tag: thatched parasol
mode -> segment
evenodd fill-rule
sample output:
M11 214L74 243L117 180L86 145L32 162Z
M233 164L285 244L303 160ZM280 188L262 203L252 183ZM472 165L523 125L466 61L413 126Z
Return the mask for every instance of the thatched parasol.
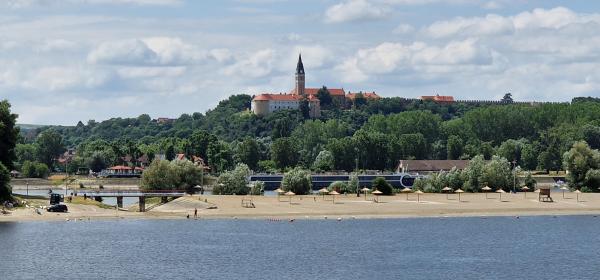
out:
M492 188L490 188L490 187L486 185L487 186L484 186L481 190L485 192L486 198L487 200L488 196L488 192L492 190Z
M332 200L335 205L335 196L341 194L334 190L330 192L329 193L330 196L331 194L333 199Z
M499 198L500 201L502 201L502 193L507 193L502 189L501 188L497 190L496 193L499 193L500 197Z
M291 191L289 191L283 194L286 196L289 196L289 202L291 205L292 200L292 196L293 196L297 195L293 192Z
M563 186L559 188L561 189L559 190L562 190L563 196L563 200L565 197L565 191L569 189L567 188L569 187Z
M449 194L453 189L449 187L448 188L447 186L443 188L442 191L443 192L447 193L446 194L447 200L450 198L448 196Z
M371 193L374 195L375 195L375 202L379 202L379 198L378 200L379 195L384 194L381 191L377 190L376 190Z
M460 195L461 193L465 193L464 192L463 190L459 188L460 189L455 190L454 192L458 194L458 198L459 202L461 202Z
M579 190L575 190L574 193L576 193L577 197L577 202L579 202L579 194L583 193Z
M369 191L372 191L368 188L365 187L360 190L360 191L364 192L364 199L367 200L367 195Z
M406 200L408 200L408 194L412 192L412 189L406 187L401 190L402 193L406 193Z
M418 190L415 192L417 195L418 202L420 202L420 195L424 193L420 190Z
M275 190L274 190L277 194L278 201L280 201L280 195L286 192L280 188L279 188Z
M525 186L524 185L521 189L524 193L524 198L526 198L527 194L527 193L530 189L529 187Z

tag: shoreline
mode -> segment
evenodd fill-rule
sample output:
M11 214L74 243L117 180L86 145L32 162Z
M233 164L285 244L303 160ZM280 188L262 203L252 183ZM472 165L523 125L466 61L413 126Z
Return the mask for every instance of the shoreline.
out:
M585 200L576 201L572 197L555 198L555 202L549 203L538 202L533 196L526 198L520 194L504 194L502 202L496 198L485 198L483 194L464 194L460 202L455 199L451 199L442 194L422 194L420 202L412 194L408 197L401 195L379 198L385 202L376 203L353 196L341 196L335 199L335 203L319 196L296 196L291 203L287 200L280 200L276 197L251 197L257 208L243 208L240 204L241 199L248 196L187 196L176 199L168 203L154 206L148 212L135 212L111 209L106 209L93 205L73 204L67 203L70 213L51 213L43 210L41 215L36 214L32 208L13 209L10 215L0 215L0 222L72 221L123 220L149 220L186 219L187 214L193 220L193 210L198 209L198 220L274 220L283 221L287 220L360 219L444 218L465 217L515 217L538 216L600 216L600 194L585 194ZM217 209L208 209L215 205Z
M591 216L594 217L600 216L600 210L591 212L569 212L543 213L529 212L525 213L521 212L517 213L481 213L459 214L454 213L441 215L374 215L370 214L362 215L314 215L310 216L292 215L252 216L251 215L241 216L201 216L197 218L190 217L190 218L172 215L160 216L97 216L91 217L85 216L64 218L66 217L45 217L42 219L0 219L0 223L25 223L48 222L87 222L110 221L120 220L135 221L150 220L154 221L167 220L213 221L228 220L252 220L279 221L283 222L292 221L302 221L329 220L336 221L338 218L342 220L361 220L384 219L442 219L465 218L505 218L510 217L514 218L543 217Z

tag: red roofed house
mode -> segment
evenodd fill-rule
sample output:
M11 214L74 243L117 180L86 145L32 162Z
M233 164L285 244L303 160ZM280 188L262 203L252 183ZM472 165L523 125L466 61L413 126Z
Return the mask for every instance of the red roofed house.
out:
M295 77L296 86L295 87L290 94L269 94L265 93L254 97L252 101L251 108L256 115L266 115L273 112L284 109L299 109L301 100L306 97L309 103L309 115L314 118L320 117L320 100L314 97L318 89L314 90L305 88L305 76L303 64L300 55L298 62ZM306 90L311 93L314 92L314 94L309 94Z
M354 100L358 94L360 94L366 99L376 100L382 98L374 92L365 92L359 91L361 92L354 92L356 93L348 92L349 93L345 96L350 100Z
M275 94L265 93L255 96L252 101L251 108L254 114L259 115L266 115L279 110L288 109L299 109L301 101L305 98L309 101L309 115L314 118L320 117L321 110L320 107L320 100L316 97L320 88L305 88L305 73L301 57L299 55L295 77L295 87L288 93L283 93ZM347 98L354 99L354 95L351 96L347 95L343 88L328 88L328 91L335 104L339 104L339 106L344 107ZM374 93L363 93L367 99L377 99L380 97Z
M436 95L434 96L421 96L421 100L426 101L432 101L442 103L453 103L454 101L454 100L453 96L444 96Z

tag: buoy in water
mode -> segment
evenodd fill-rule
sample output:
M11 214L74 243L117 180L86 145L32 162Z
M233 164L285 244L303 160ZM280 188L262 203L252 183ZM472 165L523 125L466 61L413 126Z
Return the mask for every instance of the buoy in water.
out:
M342 221L342 218L339 218L338 216L337 221Z

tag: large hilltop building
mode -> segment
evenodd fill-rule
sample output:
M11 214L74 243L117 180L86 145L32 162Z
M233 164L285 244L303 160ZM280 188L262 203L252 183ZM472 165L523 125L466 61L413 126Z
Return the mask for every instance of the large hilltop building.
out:
M310 117L315 118L320 117L321 111L320 99L316 97L320 88L305 88L305 72L300 54L297 65L295 76L295 87L288 93L281 93L277 94L265 93L256 96L252 99L251 108L254 114L259 115L266 115L273 112L284 109L300 109L300 103L305 99L308 103ZM334 104L346 105L346 99L353 100L358 93L346 93L343 88L327 88ZM381 98L375 92L367 93L360 92L366 99L377 99Z

